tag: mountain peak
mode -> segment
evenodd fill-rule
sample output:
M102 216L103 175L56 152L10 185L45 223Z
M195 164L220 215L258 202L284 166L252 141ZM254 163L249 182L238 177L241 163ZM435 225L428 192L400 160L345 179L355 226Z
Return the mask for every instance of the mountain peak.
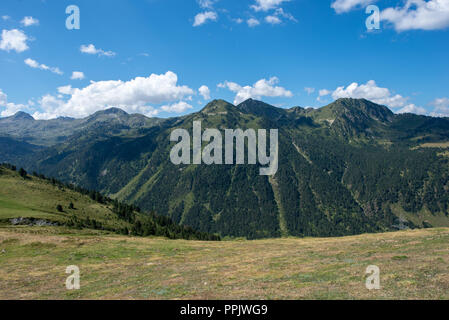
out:
M35 120L31 115L25 112L21 111L18 112L12 116L10 118L14 120Z
M260 106L262 105L267 106L271 106L262 101L257 100L250 98L249 98L245 100L244 101L237 105L237 107L242 108L246 106L254 105L258 105Z
M124 115L128 115L128 113L121 109L119 108L113 107L102 111L99 111L103 114L111 114Z
M129 114L123 110L122 109L113 107L108 109L102 110L96 112L88 118L94 118L104 116L125 116Z
M274 117L278 117L284 114L283 109L275 107L264 102L256 100L250 98L237 105L237 108L241 111L245 113L249 113L260 116L265 116L273 118Z
M394 113L390 109L385 106L377 104L365 99L341 98L326 106L321 109L328 109L337 115L348 114L360 114L368 118L379 121L384 122L389 122L394 118Z
M221 112L227 111L231 108L235 108L235 106L228 102L224 100L220 99L215 99L208 103L201 111L202 113Z

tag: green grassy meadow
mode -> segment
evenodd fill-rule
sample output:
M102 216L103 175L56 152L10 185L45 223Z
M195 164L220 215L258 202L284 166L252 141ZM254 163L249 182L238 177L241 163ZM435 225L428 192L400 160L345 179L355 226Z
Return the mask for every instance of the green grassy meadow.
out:
M338 238L288 238L251 241L235 240L216 242L169 240L164 238L120 236L106 231L68 228L62 224L71 216L94 218L106 225L123 224L108 206L93 201L87 196L54 185L50 182L35 177L21 178L16 172L0 169L0 266L0 299L449 299L449 228L412 230L379 234L369 234ZM72 291L66 289L65 282L68 275L64 272L69 265L79 266L81 274L81 289ZM366 268L373 264L380 268L381 289L369 291L365 286ZM41 219L59 223L59 226L12 226L9 220L17 217ZM56 209L58 204L63 206L63 213ZM70 202L74 203L75 209L67 208Z
M104 205L92 200L87 196L66 188L54 185L49 181L28 175L26 179L21 178L18 173L0 167L0 219L3 223L7 222L11 219L20 217L25 218L41 219L60 224L64 224L73 216L83 219L88 217L97 220L107 227L129 226L126 222L119 220L113 212L111 207L105 204ZM62 205L63 213L57 210L58 205ZM74 203L74 209L69 208L70 203Z
M268 240L207 242L179 240L168 240L161 238L137 238L107 234L103 232L87 230L78 231L60 227L20 227L2 226L0 230L0 299L449 299L449 229L427 229L381 234L371 234L340 238L272 239ZM81 275L81 290L68 291L65 287L65 268L70 265L78 265ZM365 286L366 276L365 271L368 265L377 265L380 269L381 289L368 291Z

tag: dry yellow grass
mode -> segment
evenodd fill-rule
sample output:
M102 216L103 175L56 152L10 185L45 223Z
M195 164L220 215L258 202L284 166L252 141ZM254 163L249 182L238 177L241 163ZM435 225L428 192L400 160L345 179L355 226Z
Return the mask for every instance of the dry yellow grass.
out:
M123 237L92 231L72 231L68 229L49 227L2 227L0 231L0 299L391 299L449 299L449 229L430 229L381 234L372 234L341 238L273 239L269 240L208 242ZM65 289L65 268L69 265L78 265L81 271L81 290L69 291ZM366 268L370 265L378 265L381 271L381 290L368 291L365 286Z
M438 142L436 143L423 143L418 146L411 149L426 148L449 148L449 142Z

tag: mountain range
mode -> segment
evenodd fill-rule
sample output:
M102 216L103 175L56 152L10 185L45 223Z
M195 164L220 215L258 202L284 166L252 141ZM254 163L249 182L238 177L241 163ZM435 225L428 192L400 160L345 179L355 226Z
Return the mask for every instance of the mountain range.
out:
M250 99L236 106L223 100L213 100L200 111L185 116L166 119L150 118L137 114L129 114L117 108L100 111L84 119L60 118L52 120L35 120L28 114L21 112L11 117L0 119L0 162L8 162L87 189L96 190L111 197L169 217L174 221L201 231L234 237L259 238L287 236L338 236L418 227L449 226L449 118L438 118L407 114L395 114L385 107L363 99L340 99L319 109L295 107L288 109L275 107L260 101ZM170 161L170 133L178 127L192 132L192 121L201 121L203 128L232 129L279 129L279 170L274 176L260 176L257 165L173 165Z

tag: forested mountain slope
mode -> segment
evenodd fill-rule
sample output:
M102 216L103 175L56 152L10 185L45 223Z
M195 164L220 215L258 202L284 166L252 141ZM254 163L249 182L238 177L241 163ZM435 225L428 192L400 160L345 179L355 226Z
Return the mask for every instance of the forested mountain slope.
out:
M419 116L411 114L395 115L387 108L362 99L340 99L320 109L305 109L298 107L283 109L250 99L236 106L221 100L212 101L202 111L182 117L160 120L153 124L115 132L106 124L74 133L63 142L42 150L34 151L20 163L28 168L89 189L94 189L149 210L171 217L175 222L185 224L202 231L252 238L287 236L336 236L414 227L449 225L448 211L449 195L449 119ZM191 133L193 121L202 121L202 128L233 129L279 129L279 168L275 176L259 176L259 165L172 165L169 155L173 143L169 141L170 133L176 128L185 128Z

